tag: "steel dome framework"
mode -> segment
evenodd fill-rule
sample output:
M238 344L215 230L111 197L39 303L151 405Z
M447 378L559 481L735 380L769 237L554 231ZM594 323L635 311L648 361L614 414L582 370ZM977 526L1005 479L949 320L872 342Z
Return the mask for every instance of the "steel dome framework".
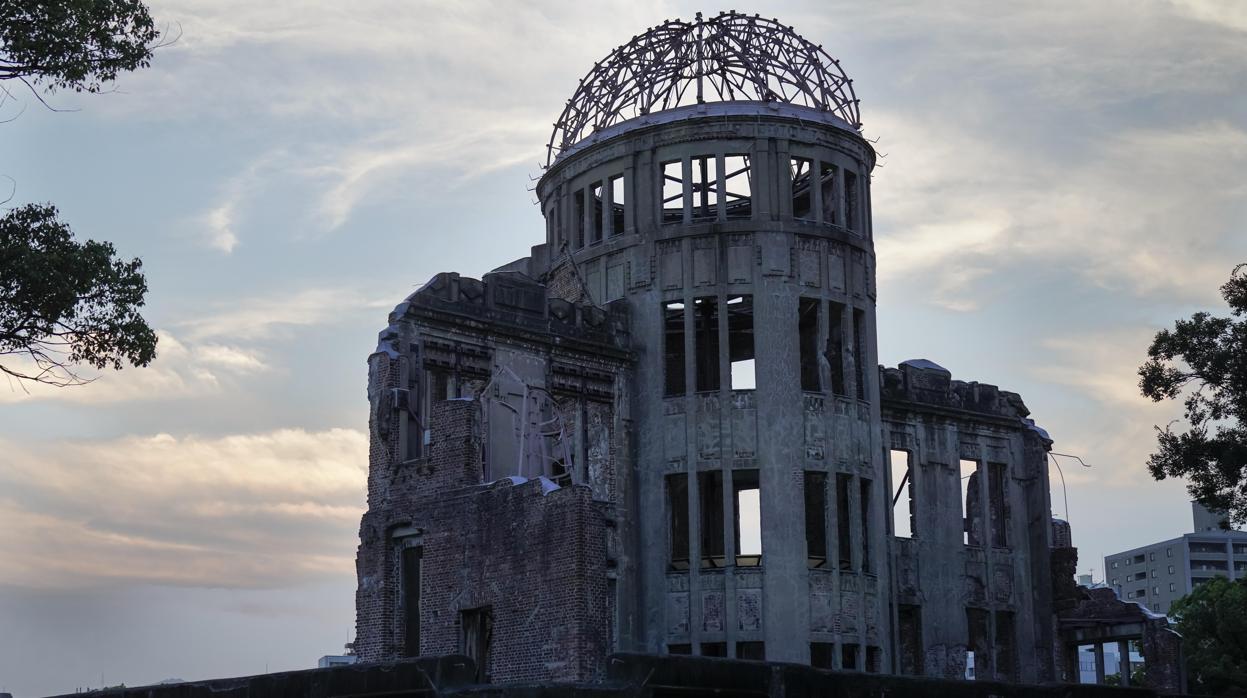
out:
M596 65L582 80L554 127L548 147L548 167L560 154L590 134L629 119L682 106L715 101L751 101L788 103L833 113L854 128L860 128L859 101L838 60L776 20L727 11L707 20L698 13L694 21L671 20L635 37Z

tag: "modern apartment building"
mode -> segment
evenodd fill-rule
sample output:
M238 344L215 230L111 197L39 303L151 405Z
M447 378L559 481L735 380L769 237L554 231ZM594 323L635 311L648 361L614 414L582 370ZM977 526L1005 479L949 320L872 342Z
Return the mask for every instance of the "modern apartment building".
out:
M1247 575L1247 532L1223 529L1220 525L1222 517L1192 502L1194 532L1176 538L1106 556L1104 561L1105 579L1122 600L1134 601L1154 612L1167 614L1171 604L1197 586L1218 575L1234 579Z

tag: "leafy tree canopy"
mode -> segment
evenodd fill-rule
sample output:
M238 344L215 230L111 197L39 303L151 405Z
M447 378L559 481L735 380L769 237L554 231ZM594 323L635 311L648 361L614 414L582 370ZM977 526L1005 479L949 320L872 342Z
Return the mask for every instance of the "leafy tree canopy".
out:
M82 92L98 92L104 83L114 80L119 73L147 66L160 35L146 6L141 0L0 0L0 80L19 80L29 85L43 85L50 91L59 88Z
M1187 663L1188 679L1191 692L1212 695L1235 696L1247 696L1247 579L1240 578L1232 582L1222 576L1217 576L1195 588L1192 592L1173 603L1169 614L1177 619L1177 630L1182 636L1183 655Z
M1185 417L1189 427L1185 432L1175 431L1171 425L1158 429L1158 447L1147 462L1150 473L1159 480L1171 477L1186 478L1191 495L1210 510L1224 512L1236 524L1247 523L1247 280L1246 265L1238 265L1220 291L1231 309L1230 317L1217 317L1205 312L1197 312L1188 319L1177 321L1173 329L1158 332L1148 350L1149 360L1139 368L1141 393L1155 401L1184 397Z
M33 204L12 209L0 219L0 374L57 386L73 385L88 382L76 373L72 364L85 364L98 368L122 369L123 362L145 367L155 356L157 337L139 313L147 288L139 259L116 260L112 244L92 241L76 242L69 227L58 219L54 206Z

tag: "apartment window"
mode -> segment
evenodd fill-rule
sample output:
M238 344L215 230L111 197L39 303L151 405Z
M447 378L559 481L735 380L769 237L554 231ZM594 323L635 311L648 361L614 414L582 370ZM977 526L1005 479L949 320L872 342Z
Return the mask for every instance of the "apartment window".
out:
M829 364L830 371L831 389L834 395L847 396L844 367L845 361L845 325L844 320L845 306L834 302L828 302L828 331L826 357Z
M737 390L751 390L756 389L754 325L754 315L751 295L728 297L727 304L731 388Z
M1154 586L1153 589L1153 595L1159 595L1160 593L1159 586Z
M834 644L827 642L810 642L811 667L821 669L833 669Z
M826 489L827 475L821 472L805 471L804 478L805 528L807 548L807 563L810 568L818 568L826 565L827 553L826 520Z
M682 223L684 219L684 184L683 163L679 160L662 163L662 224Z
M694 307L696 378L696 389L700 392L717 391L720 386L719 343L719 324L718 299L714 297L695 298Z
M688 493L688 477L685 473L667 474L666 479L670 517L670 561L672 569L684 570L689 568L689 524Z
M760 494L758 470L737 470L732 472L733 498L735 509L735 520L734 524L736 559L736 566L756 566L760 564L762 553L760 511Z
M423 550L421 546L404 547L401 552L401 580L400 580L405 639L403 656L414 657L420 655L420 602L421 580L421 563Z
M691 162L692 172L693 221L700 221L712 220L717 219L718 191L717 158L713 155L693 157Z
M960 467L961 510L963 525L963 544L968 545L979 545L977 524L978 504L977 479L978 462L971 460L963 459L959 461Z
M1176 590L1176 584L1171 582L1170 584L1169 582L1169 591L1171 592L1175 592Z
M746 154L731 154L724 157L723 195L726 211L726 218L731 219L747 219L752 217L752 198L750 156Z
M1168 557L1172 557L1172 548L1167 546L1166 551L1166 556Z
M816 392L821 390L820 368L818 353L818 312L820 303L818 299L808 298L799 298L798 315L800 365L801 384L802 390Z
M698 472L700 514L701 568L721 567L725 566L723 506L723 473L717 470Z
M765 660L765 647L763 642L757 641L745 641L736 643L736 658L744 660L761 661Z
M611 200L610 235L615 236L623 234L625 227L625 220L626 197L623 174L609 179Z
M1155 561L1156 557L1155 552L1150 552L1149 555L1149 561Z
M1113 569L1117 569L1118 567L1118 562L1116 561L1112 561L1111 564L1111 568Z
M837 532L839 565L841 570L852 570L851 532L850 527L851 523L850 510L850 496L849 492L852 476L847 474L836 474L836 486Z
M1111 585L1115 586L1119 586L1119 582L1117 578L1113 578L1111 581Z
M890 453L891 480L896 489L892 499L894 535L898 537L909 538L916 536L916 520L913 471L910 461L910 452L893 449Z
M794 218L809 219L813 218L811 182L812 161L810 159L793 157L790 161L790 168L792 191L792 214Z
M664 361L665 365L664 382L664 394L669 397L686 395L685 354L685 305L682 301L664 302Z
M1175 569L1173 565L1169 565L1167 569L1168 574L1171 575L1175 574Z
M1151 577L1153 578L1157 578L1158 574L1157 570L1153 569L1151 571Z
M1130 566L1131 564L1131 558L1126 558L1125 561L1124 560L1126 566Z

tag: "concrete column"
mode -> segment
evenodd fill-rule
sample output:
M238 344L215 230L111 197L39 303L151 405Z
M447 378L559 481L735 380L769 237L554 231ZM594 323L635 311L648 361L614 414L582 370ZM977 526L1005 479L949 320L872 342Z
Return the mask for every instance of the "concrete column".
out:
M1120 686L1130 686L1130 675L1129 640L1118 640Z

